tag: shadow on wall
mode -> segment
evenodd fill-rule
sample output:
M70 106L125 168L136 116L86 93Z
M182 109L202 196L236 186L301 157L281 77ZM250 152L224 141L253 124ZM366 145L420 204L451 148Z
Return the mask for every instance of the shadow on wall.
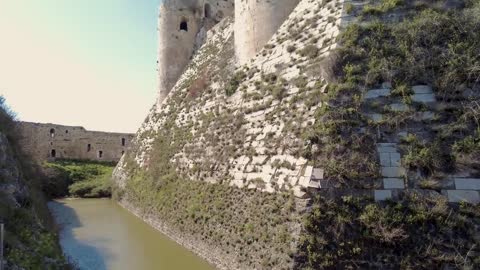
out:
M79 240L75 235L74 230L83 226L78 216L73 208L61 202L56 201L52 201L47 204L60 229L60 243L65 256L76 266L81 270L87 270L91 269L100 270L108 270L105 263L106 255L94 246L86 244L86 243Z

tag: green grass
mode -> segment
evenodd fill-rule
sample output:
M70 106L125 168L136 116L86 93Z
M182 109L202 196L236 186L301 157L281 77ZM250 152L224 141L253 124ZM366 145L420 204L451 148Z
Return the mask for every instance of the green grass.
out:
M226 254L237 254L236 258L250 269L271 269L282 265L286 266L292 264L292 259L287 255L293 252L291 245L293 224L297 222L298 216L295 210L295 202L292 194L268 194L253 190L241 189L223 184L212 184L199 181L184 180L174 173L159 178L153 178L147 175L136 175L133 179L129 180L126 189L119 196L123 196L136 206L153 212L164 222L175 228L178 232L187 235L192 235L211 246L219 247Z
M44 186L46 193L54 197L63 196L85 197L89 198L96 197L107 197L111 196L111 176L115 165L111 163L86 161L64 160L59 161L45 163L43 167L55 171Z

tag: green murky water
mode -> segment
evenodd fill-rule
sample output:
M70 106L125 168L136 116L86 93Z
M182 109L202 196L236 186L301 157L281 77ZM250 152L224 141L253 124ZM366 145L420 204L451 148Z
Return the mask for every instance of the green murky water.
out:
M77 200L59 200L48 203L57 223L61 228L60 239L63 250L83 270L210 270L215 269L200 258L174 242L110 200L106 199L81 199Z

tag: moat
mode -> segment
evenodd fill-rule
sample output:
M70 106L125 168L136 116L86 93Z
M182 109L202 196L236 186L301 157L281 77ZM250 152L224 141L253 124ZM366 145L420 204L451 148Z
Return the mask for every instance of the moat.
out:
M164 270L183 269L210 270L215 269L200 258L152 228L132 214L117 205L114 201L107 199L79 199L77 200L57 200L49 203L49 207L60 229L60 242L64 252L71 260L75 262L81 270L125 270L129 269L150 270Z

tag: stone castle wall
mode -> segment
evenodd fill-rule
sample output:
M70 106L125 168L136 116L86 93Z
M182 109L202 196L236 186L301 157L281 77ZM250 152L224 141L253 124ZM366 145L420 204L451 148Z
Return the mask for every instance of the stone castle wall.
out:
M89 131L82 127L76 126L67 126L51 124L45 124L26 122L18 122L18 128L20 135L20 140L19 144L27 154L30 154L35 160L40 161L51 159L74 159L118 162L127 149L133 137L134 134L112 133L93 131Z
M316 70L316 63L318 59L326 58L337 45L335 41L344 19L343 1L336 1L323 5L321 1L301 1L256 56L253 56L252 61L247 63L248 68L238 67L234 56L237 49L233 41L237 36L234 23L230 19L220 23L209 31L213 35L195 55L163 103L152 110L147 120L137 133L136 144L132 152L135 160L140 167L148 167L154 139L168 118L176 117L175 124L178 128L189 126L189 122L199 123L191 127L190 133L195 135L175 156L171 161L175 163L177 170L192 179L214 183L220 179L228 178L230 185L271 192L283 190L292 190L299 198L306 195L305 190L312 188L318 189L323 177L323 168L312 166L299 154L304 147L300 132L315 121L314 113L320 105L317 97L325 90L327 82L320 70ZM182 97L192 89L191 84L202 80L202 76L206 71L217 76L207 88L211 89L208 94L202 94L195 102L187 104L189 98ZM238 72L249 73L232 96L225 98L225 77ZM317 50L317 57L302 55L306 49ZM229 61L225 66L217 70L222 64L214 64L216 60ZM275 96L271 89L276 88L282 92L281 97ZM313 43L304 42L307 38L321 36ZM221 142L231 147L235 153L227 152ZM214 115L215 121L207 121L209 115ZM238 126L233 129L230 124L237 122ZM275 78L275 83L265 78ZM291 65L292 59L296 59L295 64ZM218 50L212 53L212 47ZM297 50L290 51L291 46ZM173 115L173 107L177 116ZM236 134L230 134L234 129ZM182 104L175 104L178 100Z
M255 56L272 37L298 4L300 0L278 0L274 1L264 0L176 0L167 0L160 5L158 27L159 44L158 49L158 77L159 81L158 90L158 104L161 104L178 80L195 53L205 42L207 31L227 16L231 16L234 12L235 20L234 32L235 36L235 50L238 64L244 64Z
M266 0L235 0L235 24L234 28L235 36L235 46L236 56L239 64L244 64L258 53L271 38L297 5L300 0L278 0L274 1Z
M160 7L159 13L158 28L159 43L158 48L158 74L159 84L158 89L159 93L158 102L159 104L163 101L177 81L189 62L196 49L204 43L206 31L226 16L233 14L233 0L204 0L200 1L184 0L178 1L166 0Z

